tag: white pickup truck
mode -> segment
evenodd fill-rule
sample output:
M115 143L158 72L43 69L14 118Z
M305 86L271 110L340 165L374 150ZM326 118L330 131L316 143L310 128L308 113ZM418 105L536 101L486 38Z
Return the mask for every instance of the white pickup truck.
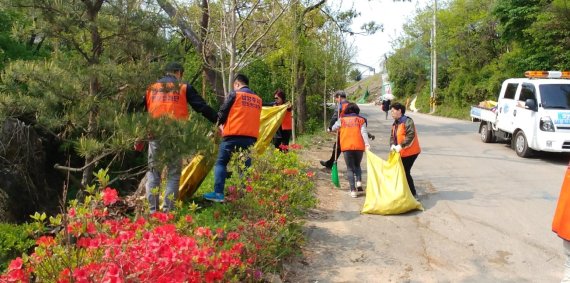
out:
M509 141L519 157L528 157L535 151L562 152L570 152L570 72L540 71L529 71L524 73L526 78L516 78L508 79L503 82L496 107L488 108L472 105L470 113L473 122L480 122L479 131L482 141L486 143L497 141Z

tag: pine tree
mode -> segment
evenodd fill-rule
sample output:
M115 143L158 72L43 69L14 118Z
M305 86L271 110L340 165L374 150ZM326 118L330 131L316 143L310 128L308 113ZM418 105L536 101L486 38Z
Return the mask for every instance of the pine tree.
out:
M44 128L58 138L71 155L78 155L83 159L82 164L71 164L67 166L57 166L61 170L81 173L81 186L90 184L95 166L106 167L118 162L131 147L136 139L146 139L150 133L171 150L164 155L190 153L196 150L204 150L210 144L206 136L211 126L200 118L193 117L189 123L180 123L164 120L150 120L144 112L134 113L130 110L140 108L147 85L161 76L161 70L172 52L171 41L179 39L171 31L158 7L144 0L22 0L12 2L18 8L23 10L35 24L18 29L23 39L33 33L46 41L43 48L50 51L50 57L41 61L14 61L3 71L2 82L5 86L0 95L0 116L5 117L33 113L38 126Z

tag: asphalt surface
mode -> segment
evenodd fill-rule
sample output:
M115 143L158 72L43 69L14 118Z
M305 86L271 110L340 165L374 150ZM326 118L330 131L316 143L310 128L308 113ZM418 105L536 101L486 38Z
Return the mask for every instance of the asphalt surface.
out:
M477 131L479 124L417 113L407 113L415 120L422 151L411 172L425 210L393 216L367 215L359 214L365 197L351 199L345 190L320 190L319 196L326 205L320 205L306 224L307 243L302 264L293 264L287 281L294 282L559 282L564 268L562 241L551 230L551 223L561 185L570 155L560 154L542 154L526 159L520 158L508 145L499 143L482 144ZM388 141L391 119L385 120L385 115L378 106L361 105L361 114L368 118L368 130L378 138L371 143L373 152L385 159L388 154ZM330 153L324 148L320 159ZM345 161L341 158L339 163L341 172ZM327 179L327 172L321 172L322 178ZM364 159L361 166L367 167Z

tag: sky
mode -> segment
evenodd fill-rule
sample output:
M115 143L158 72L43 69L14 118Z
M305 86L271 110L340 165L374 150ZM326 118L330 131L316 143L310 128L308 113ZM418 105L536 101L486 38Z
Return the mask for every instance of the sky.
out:
M347 36L347 42L353 44L357 52L356 58L352 61L373 67L379 72L379 65L385 54L392 51L390 42L398 37L403 32L402 25L415 17L417 8L423 9L431 4L432 0L418 0L406 1L380 0L342 0L341 9L348 9L352 6L362 14L353 21L352 30L359 31L363 23L372 21L383 24L384 28L384 32L378 31L373 35L364 36L364 35Z

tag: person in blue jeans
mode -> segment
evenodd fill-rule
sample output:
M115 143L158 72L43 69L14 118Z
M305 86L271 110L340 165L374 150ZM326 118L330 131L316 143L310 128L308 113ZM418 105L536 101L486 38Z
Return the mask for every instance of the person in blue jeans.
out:
M241 150L245 150L254 145L258 138L262 105L262 99L258 96L248 87L249 81L247 77L242 74L238 74L233 81L233 90L228 96L218 112L218 123L221 127L222 133L222 141L220 145L217 160L214 167L214 191L204 194L204 199L216 202L224 202L224 190L227 173L227 165L231 158L232 154ZM251 160L247 158L245 166L250 166Z
M149 86L144 97L144 105L146 110L152 118L159 118L164 116L181 121L187 121L189 114L188 104L196 111L213 123L216 123L217 119L216 111L210 107L191 85L182 81L182 77L184 73L183 65L177 62L171 62L165 68L165 76ZM167 150L160 146L159 137L149 138L148 155L148 170L146 174L147 180L145 187L151 215L159 209L159 200L158 189L161 183L161 168L156 157L161 150ZM181 172L182 162L181 158L172 158L166 161L168 170L167 180L164 198L163 212L173 211L175 207L175 201L178 197L179 183ZM143 145L138 141L134 148L139 148Z

